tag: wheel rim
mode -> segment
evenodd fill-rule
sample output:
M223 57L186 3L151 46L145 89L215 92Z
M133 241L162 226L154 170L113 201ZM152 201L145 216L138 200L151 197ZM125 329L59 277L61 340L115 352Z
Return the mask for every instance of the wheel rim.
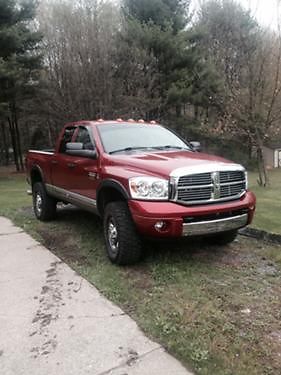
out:
M35 197L35 208L38 215L41 215L42 211L42 198L40 194L41 193L37 193Z
M111 250L114 255L116 255L118 251L119 244L118 233L116 225L112 218L108 220L108 226L107 230L108 240L110 247Z

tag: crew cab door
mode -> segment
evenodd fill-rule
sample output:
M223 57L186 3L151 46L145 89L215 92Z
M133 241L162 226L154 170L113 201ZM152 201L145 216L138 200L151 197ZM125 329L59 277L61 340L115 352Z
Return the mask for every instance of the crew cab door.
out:
M73 167L73 171L75 174L75 180L73 183L73 192L84 196L92 199L96 199L96 193L97 187L99 180L99 165L98 154L96 159L85 157L75 157L75 167ZM76 143L83 143L83 150L96 150L95 143L89 128L80 125L78 129L75 133L72 142Z
M52 178L54 186L62 190L66 194L71 194L78 200L78 204L80 198L75 195L77 194L81 195L81 201L83 201L82 196L94 199L96 198L96 190L98 179L98 160L86 157L70 155L67 152L66 144L69 142L76 142L83 143L83 149L95 150L95 144L93 139L90 134L89 129L84 126L78 126L76 127L67 127L63 136L59 150L52 168Z
M74 180L73 176L71 172L72 166L74 160L73 156L67 155L66 152L66 143L71 142L77 127L73 126L65 127L61 140L58 151L54 156L51 162L51 177L53 186L61 189L72 190L73 188L73 184Z

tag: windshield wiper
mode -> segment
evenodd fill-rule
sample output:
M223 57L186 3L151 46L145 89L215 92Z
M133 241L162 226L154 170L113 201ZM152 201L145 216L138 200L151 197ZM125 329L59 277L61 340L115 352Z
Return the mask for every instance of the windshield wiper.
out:
M152 147L141 146L143 147L128 147L121 149L114 150L108 153L111 154L112 154L120 152L126 152L142 149L147 149Z
M190 149L186 147L176 146L170 145L167 145L163 146L158 146L152 147L150 148L162 150L171 149L189 150L190 150Z
M132 147L128 147L111 151L109 154L112 154L120 152L128 152L136 150L142 150L146 149L155 150L162 150L175 149L186 150L190 151L190 149L186 147L187 148L183 147L170 145L167 145L163 146L146 146Z

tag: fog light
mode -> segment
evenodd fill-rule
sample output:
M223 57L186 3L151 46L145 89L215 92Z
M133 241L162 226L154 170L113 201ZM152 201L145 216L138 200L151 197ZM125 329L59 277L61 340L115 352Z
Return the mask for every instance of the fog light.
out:
M157 231L160 231L164 229L166 224L165 223L164 221L159 221L157 222L156 222L154 226Z

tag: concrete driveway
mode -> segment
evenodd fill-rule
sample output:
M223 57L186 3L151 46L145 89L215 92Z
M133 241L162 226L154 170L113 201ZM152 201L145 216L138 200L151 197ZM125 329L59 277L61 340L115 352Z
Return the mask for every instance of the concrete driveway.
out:
M185 375L190 374L179 362L165 352L160 345L149 340L139 329L134 321L119 308L106 299L91 285L45 248L5 218L0 217L0 375L49 375L56 374L63 375L104 374L121 375L157 375Z

